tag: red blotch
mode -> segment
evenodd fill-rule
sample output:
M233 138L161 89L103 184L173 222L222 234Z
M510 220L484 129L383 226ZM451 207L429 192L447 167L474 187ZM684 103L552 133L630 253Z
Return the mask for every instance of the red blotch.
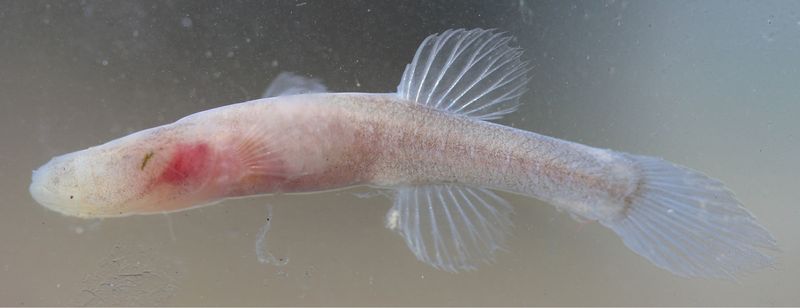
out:
M206 169L207 164L210 152L209 146L203 142L198 144L182 144L178 145L170 160L160 177L161 180L168 183L177 184L182 183L203 173Z

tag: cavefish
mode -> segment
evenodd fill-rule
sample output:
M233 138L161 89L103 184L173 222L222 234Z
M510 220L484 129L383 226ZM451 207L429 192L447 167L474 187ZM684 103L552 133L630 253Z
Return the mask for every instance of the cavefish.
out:
M582 222L597 222L615 232L627 247L661 268L679 276L735 279L737 275L770 266L775 262L769 252L778 250L777 242L724 184L697 171L661 159L597 148L494 123L517 110L528 87L530 67L512 36L494 29L451 29L426 37L405 69L395 93L330 93L317 80L285 74L270 88L268 97L199 112L165 125L140 131L94 147L56 157L33 172L30 194L39 204L65 215L90 218L174 212L217 203L225 199L259 195L318 192L364 185L388 191L393 203L385 217L385 227L400 235L417 259L438 269L451 272L469 271L495 261L496 252L507 249L506 242L512 230L513 207L501 195L516 194L542 200Z

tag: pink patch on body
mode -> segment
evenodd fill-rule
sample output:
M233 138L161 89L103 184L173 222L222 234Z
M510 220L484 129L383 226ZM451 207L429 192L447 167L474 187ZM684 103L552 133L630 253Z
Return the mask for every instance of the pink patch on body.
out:
M180 144L176 146L176 150L159 178L161 181L173 184L180 184L185 182L190 179L194 178L205 171L208 164L208 160L210 153L210 149L208 145L204 143L196 144Z

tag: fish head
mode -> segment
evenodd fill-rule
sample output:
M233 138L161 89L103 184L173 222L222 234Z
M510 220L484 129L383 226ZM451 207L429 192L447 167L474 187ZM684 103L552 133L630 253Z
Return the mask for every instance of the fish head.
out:
M212 174L208 171L213 150L209 145L192 141L198 134L186 135L187 130L179 126L154 128L123 137L98 146L52 158L49 162L34 171L29 191L36 201L47 208L69 216L89 218L122 216L171 211L201 202L208 196L199 192Z
M92 148L55 157L39 168L33 171L32 180L29 189L32 197L40 204L47 208L68 216L87 217L95 217L108 216L108 212L113 206L113 202L107 199L111 194L110 190L115 179L106 176L113 171L98 166L97 161L103 155L97 155L98 150Z

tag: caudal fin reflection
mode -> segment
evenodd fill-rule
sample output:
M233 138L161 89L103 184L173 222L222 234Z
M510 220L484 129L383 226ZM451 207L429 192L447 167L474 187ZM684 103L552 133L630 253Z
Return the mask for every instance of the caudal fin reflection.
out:
M643 175L638 188L626 201L628 205L624 218L602 223L615 231L629 248L658 266L680 276L689 277L703 277L735 279L737 274L751 271L770 266L774 258L762 253L762 249L777 250L776 241L764 227L757 223L755 219L723 184L700 173L656 158L640 156L630 156L635 160Z

